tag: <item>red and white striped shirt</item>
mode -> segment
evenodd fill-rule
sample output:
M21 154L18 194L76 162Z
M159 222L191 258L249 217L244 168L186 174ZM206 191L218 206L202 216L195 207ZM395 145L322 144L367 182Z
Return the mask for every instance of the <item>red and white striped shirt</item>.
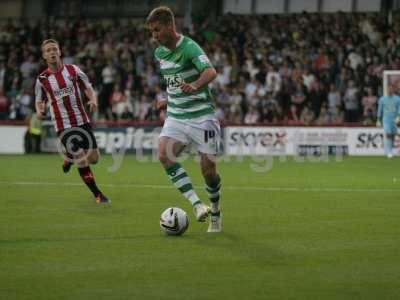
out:
M75 127L90 123L90 120L84 108L82 100L84 90L91 87L91 84L86 74L78 67L75 65L64 64L61 69L54 73L47 69L38 76L35 87L36 101L45 101L50 100L50 109L56 132L62 131L68 128Z

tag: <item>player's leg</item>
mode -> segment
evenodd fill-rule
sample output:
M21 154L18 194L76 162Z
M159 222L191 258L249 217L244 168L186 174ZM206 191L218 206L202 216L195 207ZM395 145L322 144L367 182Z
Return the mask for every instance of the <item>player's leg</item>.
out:
M209 225L208 232L220 232L222 228L222 215L220 209L220 199L221 179L217 171L216 158L219 150L220 138L220 127L217 120L209 120L199 124L193 124L193 130L192 135L193 143L195 144L200 155L200 164L203 177L206 185L206 189L211 205L210 223Z
M211 154L200 153L200 162L202 174L204 178L206 185L206 189L211 205L210 222L208 232L220 232L222 229L222 215L220 209L220 199L221 179L217 171L216 160L216 156Z
M177 158L181 152L182 152L186 145L180 141L170 137L165 136L161 136L159 140L159 159L165 170L168 176L174 185L181 193L191 204L193 206L196 217L197 220L203 222L208 215L208 208L203 204L198 196L194 190L191 180L186 171L181 164L177 162Z
M58 133L58 137L61 144L63 148L63 153L64 159L62 167L62 169L64 173L68 173L70 171L72 164L73 166L74 160L73 149L74 145L72 139L73 141L74 134L72 130L72 128L70 128Z
M91 164L97 164L100 158L100 153L98 149L89 149L88 152L88 163Z
M385 151L388 157L391 158L393 157L393 153L394 141L395 135L390 133L389 133L387 135L386 133L385 144Z
M80 155L76 155L74 160L76 163L78 167L78 171L80 176L82 180L86 185L92 193L95 198L96 203L108 203L110 202L106 196L101 192L96 183L93 171L91 169L88 162L87 154L82 154L82 156Z
M88 165L98 160L98 153L97 144L94 136L89 125L83 126L71 129L67 136L68 139L62 138L63 143L66 147L68 149L68 153L73 156L73 160L77 165L79 174L82 180L93 194L95 198L96 203L108 203L109 201L105 195L101 192L97 185L95 181L94 174Z
M70 170L73 164L74 158L71 154L67 153L66 153L64 157L64 161L62 167L62 169L64 173L68 173Z
M85 137L82 143L82 147L85 151L86 157L85 167L84 165L82 169L78 169L82 178L87 177L88 179L86 183L94 195L97 203L107 203L111 202L97 187L94 177L93 171L89 167L90 164L95 164L99 161L100 155L95 137L93 133L90 125L83 125L82 127L87 134L85 134Z
M94 149L88 149L87 154L87 160L88 164L97 164L100 158L100 153L98 149L97 148L97 143L95 142L95 138L93 136L93 143L92 141L93 147L96 143L96 148ZM62 167L64 173L69 173L70 169L74 162L74 158L73 155L67 152L65 155L64 161Z
M390 120L384 120L383 124L384 132L385 130L385 135L384 144L385 152L388 158L393 158L393 154L394 138L397 130L395 122Z
M160 134L158 152L159 150L159 160L163 166L168 176L174 185L191 204L193 207L197 220L203 222L207 218L209 210L207 206L203 204L193 188L191 180L183 166L177 161L179 154L183 151L187 144L187 137L184 129L184 125L171 119L167 119Z

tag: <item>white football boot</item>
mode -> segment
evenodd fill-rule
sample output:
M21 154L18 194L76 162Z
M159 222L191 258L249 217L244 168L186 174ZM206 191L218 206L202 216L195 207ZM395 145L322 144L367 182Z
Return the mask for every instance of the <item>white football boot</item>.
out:
M196 220L200 222L205 222L210 212L210 207L201 202L197 203L199 204L194 205L193 209L196 217Z
M220 211L219 214L214 214L214 216L211 212L210 216L210 220L209 225L207 232L210 233L214 233L221 232L222 230L222 214Z

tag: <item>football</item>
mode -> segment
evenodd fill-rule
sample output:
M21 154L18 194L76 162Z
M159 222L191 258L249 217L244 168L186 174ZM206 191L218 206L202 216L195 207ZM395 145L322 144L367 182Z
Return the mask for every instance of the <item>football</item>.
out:
M168 235L181 235L188 229L189 223L188 217L185 211L177 207L170 207L163 212L160 217L160 226L163 231Z

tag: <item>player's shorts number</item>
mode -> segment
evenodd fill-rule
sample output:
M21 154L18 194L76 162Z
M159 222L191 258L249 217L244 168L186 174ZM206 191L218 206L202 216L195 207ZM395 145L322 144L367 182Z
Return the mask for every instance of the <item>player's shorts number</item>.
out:
M216 135L215 131L213 130L205 130L204 133L204 142L207 143L210 139L214 139Z

